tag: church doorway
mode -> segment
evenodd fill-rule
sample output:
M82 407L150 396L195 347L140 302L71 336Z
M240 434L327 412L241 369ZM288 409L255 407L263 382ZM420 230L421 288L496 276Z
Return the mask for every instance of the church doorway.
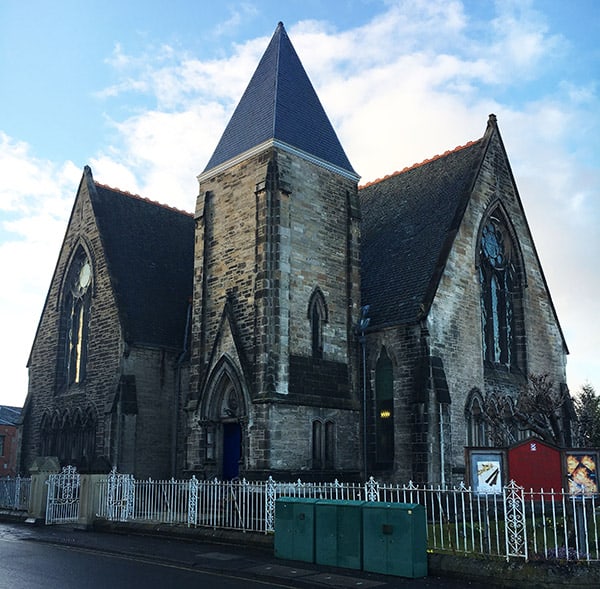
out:
M223 480L238 479L246 467L247 453L247 437L246 428L248 423L247 410L247 396L241 375L230 358L224 355L219 361L209 377L202 403L199 409L203 419L205 431L203 436L205 447L205 472L208 477L214 476Z
M241 424L237 423L223 423L223 443L222 466L222 475L224 480L231 480L239 477L239 465L241 457Z

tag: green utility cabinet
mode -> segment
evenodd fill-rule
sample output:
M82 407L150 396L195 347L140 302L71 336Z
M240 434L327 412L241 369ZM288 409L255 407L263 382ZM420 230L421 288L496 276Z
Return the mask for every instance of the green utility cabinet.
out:
M294 560L315 563L315 507L316 499L310 499L291 497L281 497L276 500L275 509L274 550L276 557L284 559Z
M364 503L363 508L363 570L367 571L412 578L423 577L427 575L427 549L425 508L419 504L385 503Z
M364 501L321 500L315 504L315 547L316 563L319 564L359 570L362 568L362 508Z

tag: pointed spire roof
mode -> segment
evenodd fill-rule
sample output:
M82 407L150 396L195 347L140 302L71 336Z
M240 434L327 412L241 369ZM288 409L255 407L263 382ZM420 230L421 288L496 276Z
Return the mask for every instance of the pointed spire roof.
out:
M228 124L213 154L200 178L218 168L225 168L252 153L272 145L286 149L357 179L357 175L353 169L281 22L280 22L260 62Z

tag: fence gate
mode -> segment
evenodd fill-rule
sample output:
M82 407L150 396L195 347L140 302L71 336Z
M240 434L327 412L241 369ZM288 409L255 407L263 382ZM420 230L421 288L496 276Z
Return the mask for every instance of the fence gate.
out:
M135 482L132 474L118 474L115 466L110 473L107 479L106 510L106 516L109 521L126 521L133 517L134 509L134 486Z
M46 524L63 523L70 523L77 522L79 517L80 493L80 476L77 472L75 466L67 466L62 469L61 473L55 474L51 474L47 482L48 488L46 515Z

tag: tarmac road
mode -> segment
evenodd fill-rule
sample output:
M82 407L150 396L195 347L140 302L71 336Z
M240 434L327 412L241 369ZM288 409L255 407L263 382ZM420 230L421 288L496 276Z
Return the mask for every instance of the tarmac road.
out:
M78 530L63 526L35 526L19 523L0 523L0 589L126 589L143 589L202 587L214 589L285 587L344 589L354 587L362 589L415 588L426 589L436 587L455 589L467 587L481 589L483 585L432 577L421 579L408 579L275 559L271 551L232 545L214 544L201 540L183 540L152 536L119 534Z

